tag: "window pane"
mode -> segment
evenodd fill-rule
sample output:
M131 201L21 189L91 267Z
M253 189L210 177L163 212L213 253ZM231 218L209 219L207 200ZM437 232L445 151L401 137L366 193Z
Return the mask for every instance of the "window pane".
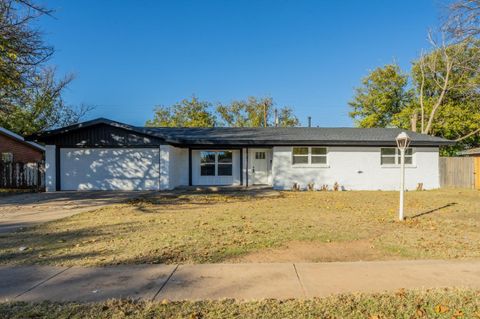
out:
M215 163L215 152L212 152L204 151L200 153L201 161L201 163Z
M389 156L391 157L387 156L385 157L381 157L381 163L382 165L387 164L387 165L394 164L395 164L395 157Z
M204 164L202 165L201 166L201 176L215 176L215 164Z
M396 153L396 148L381 148L381 155L395 155Z
M413 160L412 157L409 156L408 158L406 155L405 160L405 164L413 164ZM399 161L400 163L400 158Z
M327 162L327 157L325 156L312 156L311 159L311 163L314 164L326 164Z
M409 148L405 150L405 155L412 155L413 153L413 149L411 148Z
M312 155L326 155L327 153L327 149L322 147L323 148L313 147L312 147L311 151Z
M232 176L232 164L218 164L218 176Z
M222 152L218 152L218 162L221 163L232 163L232 152L230 151L220 151Z
M266 156L265 152L256 152L255 155L255 159L265 159L266 157Z
M7 152L6 153L2 153L2 161L7 162L13 162L13 153Z
M294 154L293 159L293 164L308 164L308 156L295 156Z
M296 155L308 155L308 147L294 147L293 150L293 154Z

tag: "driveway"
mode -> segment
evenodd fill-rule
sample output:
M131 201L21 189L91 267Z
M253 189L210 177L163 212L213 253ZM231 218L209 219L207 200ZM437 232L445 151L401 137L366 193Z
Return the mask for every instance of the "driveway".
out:
M0 233L4 233L14 231L20 228L67 217L83 212L92 210L114 204L118 204L147 194L152 192L123 192L119 191L111 192L107 191L85 192L75 192L38 193L28 193L18 194L10 196L0 197Z

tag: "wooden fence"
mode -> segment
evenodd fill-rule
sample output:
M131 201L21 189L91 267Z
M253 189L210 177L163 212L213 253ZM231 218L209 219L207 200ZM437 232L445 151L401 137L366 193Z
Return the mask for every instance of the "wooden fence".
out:
M0 161L0 188L9 188L16 189L14 188L37 189L43 189L45 185L45 171L43 162L35 163L29 163L13 162L7 163Z
M444 187L480 189L480 179L477 177L480 176L480 158L470 157L441 157L439 162L440 176L440 186Z

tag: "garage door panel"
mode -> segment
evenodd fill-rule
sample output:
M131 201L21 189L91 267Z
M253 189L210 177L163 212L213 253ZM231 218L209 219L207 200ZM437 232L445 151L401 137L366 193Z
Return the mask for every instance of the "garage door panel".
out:
M130 149L128 148L116 149L99 148L95 149L60 149L61 190L159 190L159 149Z

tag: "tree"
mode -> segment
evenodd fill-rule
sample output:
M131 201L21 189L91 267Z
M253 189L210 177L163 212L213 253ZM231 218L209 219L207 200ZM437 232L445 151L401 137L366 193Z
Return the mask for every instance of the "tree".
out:
M1 0L0 5L0 125L20 134L29 134L34 132L77 122L92 107L73 107L66 104L61 95L68 84L72 81L73 77L69 75L57 82L54 70L45 65L54 52L52 47L44 43L42 36L35 23L38 18L44 15L50 15L51 11L41 6L37 5L32 0Z
M478 37L480 34L480 0L460 0L450 4L448 8L448 14L445 22L442 28L450 37L460 42L473 37Z
M479 40L471 39L460 43L440 44L432 40L433 49L427 53L423 53L418 60L414 61L409 76L401 75L398 67L387 66L374 71L362 82L362 86L356 90L356 95L350 104L355 110L349 114L354 118L357 125L363 127L393 127L410 128L421 133L439 136L459 141L459 147L478 145L480 128L480 93L479 89L480 79L480 53L478 45Z
M377 68L362 80L362 86L356 89L354 99L348 103L354 109L349 114L354 120L357 126L362 127L384 127L391 126L394 116L411 103L412 93L407 89L408 79L408 75L402 73L399 66L395 64L390 64L383 67Z
M23 135L27 135L46 130L53 127L60 127L76 123L87 113L92 110L92 107L84 105L78 107L74 107L66 104L62 97L62 93L72 80L73 76L68 76L60 80L55 80L55 73L53 69L45 69L32 85L25 88L22 95L18 101L19 105L12 105L9 111L0 117L0 126L16 132Z
M226 105L221 104L217 106L216 110L221 120L222 125L233 127L261 127L274 126L273 120L274 110L274 103L272 98L264 98L248 97L247 100L238 100ZM300 123L293 113L293 109L288 107L284 107L279 110L279 126L296 126Z
M479 90L480 84L480 51L478 45L478 40L467 40L447 45L443 41L440 45L432 39L433 50L427 54L422 54L418 60L413 64L412 73L413 80L417 90L418 102L420 110L420 132L426 134L443 132L443 136L458 139L464 139L466 135L480 131L480 124L477 120L480 113L480 106L475 107L480 100ZM446 126L460 114L467 112L462 120L463 124L474 121L475 125L473 131L465 132L456 124L457 129L455 133L445 131Z
M279 110L278 117L279 123L277 124L281 127L293 127L301 125L298 119L294 114L293 109L289 107L284 107Z
M155 110L155 114L153 119L146 122L146 125L152 127L214 127L216 122L215 115L210 110L212 105L208 102L200 101L197 97L193 96L189 99L185 99L171 106L157 106Z

